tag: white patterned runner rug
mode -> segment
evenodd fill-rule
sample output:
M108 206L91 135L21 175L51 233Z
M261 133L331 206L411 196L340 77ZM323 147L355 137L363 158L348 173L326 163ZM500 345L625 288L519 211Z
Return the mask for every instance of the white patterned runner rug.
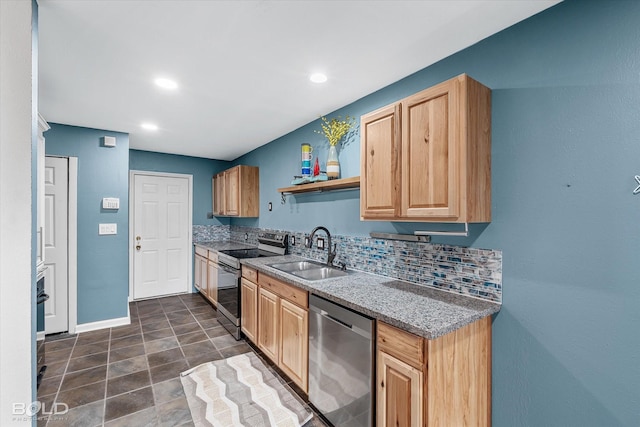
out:
M293 395L273 374L254 353L251 352L228 358L203 364L182 373L181 379L195 426L232 427L238 426L257 427L300 427L312 418L312 412L304 406L299 397Z

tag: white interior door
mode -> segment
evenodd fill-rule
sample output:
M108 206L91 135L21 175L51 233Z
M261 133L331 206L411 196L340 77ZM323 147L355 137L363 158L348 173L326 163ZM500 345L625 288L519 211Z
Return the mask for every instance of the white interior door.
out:
M45 292L51 297L45 303L45 334L57 333L67 331L69 323L68 297L69 289L68 247L69 163L68 158L46 157L44 172L45 191L44 206L44 232L45 267Z
M191 201L189 179L185 177L149 175L134 172L133 180L133 299L156 297L169 294L184 293L190 291L191 251L190 205Z

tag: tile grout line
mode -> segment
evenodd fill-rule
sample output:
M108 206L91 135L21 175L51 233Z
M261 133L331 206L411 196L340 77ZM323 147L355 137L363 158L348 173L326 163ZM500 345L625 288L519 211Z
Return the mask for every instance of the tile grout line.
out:
M136 305L136 316L139 328L140 328L140 335L142 340L142 344L144 351L145 361L146 359L146 349L144 345L145 342L143 333L141 320L138 311L137 302L133 301L131 302ZM103 422L103 427L106 425L106 405L108 388L108 372L109 368L107 366L107 387L105 387L105 398L104 400L105 404ZM136 389L127 391L110 397L122 396L121 395L135 391L145 388L143 387ZM130 414L127 414L109 421L110 422L123 418L141 411L137 411ZM148 362L145 362L147 366L147 372L150 378L150 372ZM150 381L150 385L153 395L153 388ZM120 347L123 348L131 347L132 346ZM155 397L154 399L154 410L155 408ZM125 376L131 374L120 375ZM119 337L122 338L127 338L125 337ZM109 356L110 359L110 353Z
M102 426L104 427L105 422L106 418L106 405L108 385L109 366L112 334L112 329L114 328L109 328L109 336L107 348L107 358L106 362L105 381L105 388L103 401L103 405Z
M53 402L56 403L59 394L64 380L67 373L68 367L70 363L71 357L76 346L79 335L80 334L76 334L73 345L66 362L65 368L61 376L61 380L55 393ZM48 425L49 420L50 422L50 417L47 417L47 421L44 426ZM45 347L45 351L46 353L46 349ZM46 336L45 339L46 341Z
M151 389L153 400L153 406L158 422L160 421L160 415L157 407L156 394L155 390L153 386L154 385L151 373L151 368L149 364L148 357L149 353L147 352L146 345L146 341L144 332L142 324L142 319L139 317L141 333L143 342L143 346L145 353L145 359L147 366L147 370L149 378L149 382ZM167 317L162 304L158 302L165 318L171 328L171 324L168 317ZM175 336L175 334L172 328L172 332Z

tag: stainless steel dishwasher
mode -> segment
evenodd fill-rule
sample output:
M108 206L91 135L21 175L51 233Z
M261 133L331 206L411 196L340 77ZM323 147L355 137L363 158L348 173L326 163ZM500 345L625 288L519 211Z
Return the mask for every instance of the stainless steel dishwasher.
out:
M336 427L372 427L373 412L374 362L373 319L312 294L309 301L309 400L324 417Z

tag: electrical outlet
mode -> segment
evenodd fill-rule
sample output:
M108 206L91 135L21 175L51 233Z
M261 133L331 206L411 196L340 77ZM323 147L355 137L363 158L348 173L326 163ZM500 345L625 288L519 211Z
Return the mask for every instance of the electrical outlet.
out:
M324 238L319 238L321 237L317 238L317 248L321 250L324 250L325 246L325 242Z
M269 202L268 205L268 211L272 211L273 208L272 203L273 202Z
M249 237L247 232L246 234L245 232L244 239L246 241L247 241Z
M309 242L309 236L305 236L305 240L304 238L305 243L305 247L308 247L306 248L310 247Z
M296 240L295 236L292 235L291 238L291 245L294 246L295 246Z

